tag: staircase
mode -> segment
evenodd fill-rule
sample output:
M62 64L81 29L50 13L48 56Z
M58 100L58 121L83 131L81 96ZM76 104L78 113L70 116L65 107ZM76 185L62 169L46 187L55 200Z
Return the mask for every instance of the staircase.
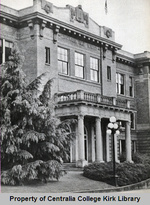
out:
M80 167L76 167L76 163L63 163L63 170L66 171L83 171L83 168Z

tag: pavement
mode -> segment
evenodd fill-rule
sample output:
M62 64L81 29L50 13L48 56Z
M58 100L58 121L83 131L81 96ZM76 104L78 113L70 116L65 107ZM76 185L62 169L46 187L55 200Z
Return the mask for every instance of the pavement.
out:
M1 188L1 192L4 193L58 193L77 192L77 193L84 192L88 192L96 190L102 190L114 188L113 186L108 184L104 182L96 181L89 179L83 176L83 171L68 171L67 174L62 177L61 177L59 181L55 180L49 182L45 184L46 183L42 183L34 184L26 186L27 185L21 186L2 186Z

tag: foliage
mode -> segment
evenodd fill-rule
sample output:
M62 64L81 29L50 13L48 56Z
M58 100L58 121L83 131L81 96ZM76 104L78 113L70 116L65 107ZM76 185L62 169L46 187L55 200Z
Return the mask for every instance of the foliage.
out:
M30 162L34 163L37 160L48 161L46 166L44 163L40 166L45 166L45 170L49 170L51 165L58 170L58 166L54 166L58 163L51 164L49 160L55 160L61 163L69 158L68 152L69 144L73 136L66 129L63 123L61 123L59 119L54 116L54 104L51 95L51 87L52 81L51 79L46 82L43 91L40 90L41 80L45 73L35 79L34 81L29 84L26 79L26 77L22 69L23 59L15 45L11 51L11 55L8 62L1 66L1 74L0 78L1 82L1 98L0 111L1 115L0 119L1 131L1 158L2 170L6 170L10 169L10 173L5 172L2 174L9 176L11 175L13 180L10 184L19 183L14 179L20 180L26 177L31 178L26 174L22 173L22 167L26 166ZM58 178L57 170L54 175ZM51 169L50 173L55 171ZM42 173L37 176L42 176ZM32 170L27 169L28 172Z
M30 163L25 164L27 165L16 165L12 167L12 169L5 171L2 172L1 179L2 184L7 185L19 185L26 184L31 181L38 179L39 179L44 182L46 182L50 180L51 179L56 178L58 181L60 177L61 176L63 175L62 168L59 162L52 160L47 161L49 162L44 162L41 160L37 160L37 161Z
M125 162L123 163L116 163L116 173L118 176L118 185L121 186L127 185L139 182L146 179L150 177L150 164L146 163L147 164L138 163L140 164ZM113 173L113 166L111 162L107 162L109 163L93 163L89 165L84 167L84 176L94 180L103 181L112 184L113 180L112 181Z
M112 164L111 162L107 163L99 163L95 162L93 163L88 165L84 167L84 170L83 175L91 179L97 180L100 181L105 181L112 175L112 171L111 166L112 168Z
M146 154L144 154L136 152L135 154L134 152L132 158L134 163L135 163L150 164L150 155ZM123 154L121 154L119 158L120 162L124 162L126 160L126 156L124 152Z

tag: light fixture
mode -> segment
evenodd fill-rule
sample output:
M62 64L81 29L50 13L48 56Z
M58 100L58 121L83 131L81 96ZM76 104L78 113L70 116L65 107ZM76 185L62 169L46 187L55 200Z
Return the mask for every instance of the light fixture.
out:
M113 129L118 129L118 124L116 123L114 123L113 127L115 128Z
M111 118L110 116L110 122L114 123L115 121L116 123L116 119L113 115Z
M108 128L112 129L114 127L113 123L109 123L108 126Z

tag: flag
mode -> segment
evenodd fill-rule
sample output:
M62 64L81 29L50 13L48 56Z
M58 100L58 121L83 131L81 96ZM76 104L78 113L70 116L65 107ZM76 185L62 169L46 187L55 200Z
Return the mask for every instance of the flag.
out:
M107 0L105 0L105 12L107 15L108 11L107 4Z

